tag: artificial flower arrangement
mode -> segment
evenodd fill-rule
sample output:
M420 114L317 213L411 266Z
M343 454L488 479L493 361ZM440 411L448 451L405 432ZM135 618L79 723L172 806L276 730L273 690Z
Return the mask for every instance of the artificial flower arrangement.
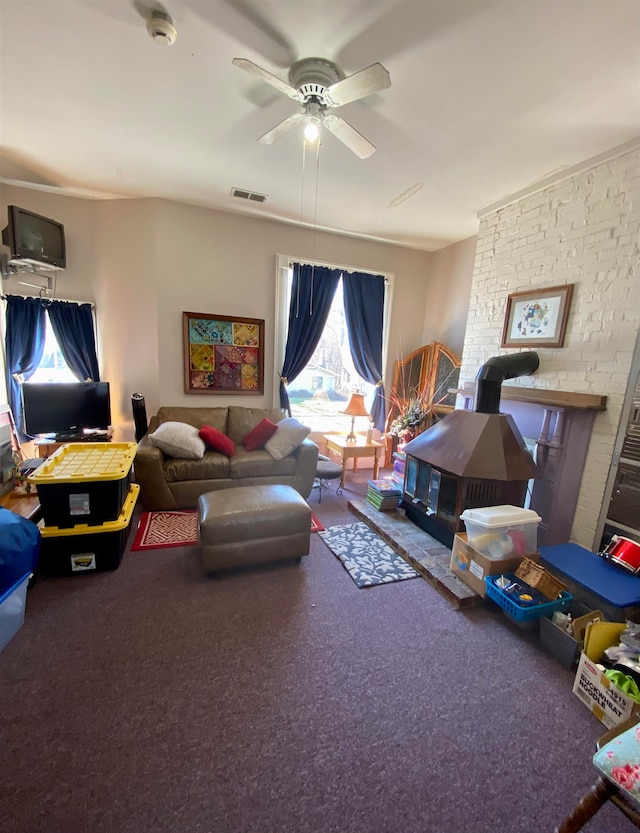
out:
M456 371L455 367L439 384L435 385L435 377L436 369L435 366L420 388L411 388L407 395L402 391L392 390L389 402L389 413L394 416L388 427L388 433L397 437L402 441L406 441L421 433L432 425L436 416L435 408L445 400L448 394L449 379Z
M408 434L414 435L419 433L427 427L431 411L422 398L417 394L408 400L404 401L397 399L395 410L399 411L398 415L393 419L389 427L389 432L394 436L402 437ZM395 394L392 392L392 405L394 402Z

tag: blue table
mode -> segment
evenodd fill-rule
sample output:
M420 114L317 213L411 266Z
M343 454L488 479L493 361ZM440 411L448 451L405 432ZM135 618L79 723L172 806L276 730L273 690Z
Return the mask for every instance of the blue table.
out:
M600 609L611 621L640 620L640 576L628 572L598 555L574 543L540 547L541 564L567 583L569 590L575 598L595 609Z

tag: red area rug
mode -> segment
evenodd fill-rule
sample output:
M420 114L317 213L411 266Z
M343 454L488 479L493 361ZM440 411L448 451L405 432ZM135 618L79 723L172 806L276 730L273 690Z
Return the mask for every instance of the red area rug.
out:
M325 531L325 527L321 524L313 512L312 514L311 519L311 533L316 532Z
M161 511L143 512L140 519L135 540L131 550L135 551L193 545L197 543L197 512L192 510L182 511Z
M161 511L143 512L140 519L135 539L131 551L137 551L173 547L189 546L197 544L197 512L192 509L182 511ZM324 531L324 527L312 512L311 525L311 532Z

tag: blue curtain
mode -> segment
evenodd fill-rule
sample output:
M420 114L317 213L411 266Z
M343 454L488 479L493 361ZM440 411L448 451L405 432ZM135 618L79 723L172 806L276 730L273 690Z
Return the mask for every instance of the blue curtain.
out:
M7 296L5 348L6 358L6 381L9 405L11 409L19 438L23 442L29 439L23 429L23 415L21 383L14 378L14 374L21 375L26 382L35 371L43 357L46 329L44 302L39 298L25 298L17 296Z
M95 336L91 304L79 304L72 302L54 300L49 303L48 310L50 322L62 354L68 366L79 381L100 381L98 363L95 345Z
M290 404L286 385L300 374L309 361L319 341L326 323L335 291L341 274L341 270L303 264L294 264L287 342L280 383L280 405L291 415Z
M385 420L385 399L382 378L383 316L384 306L385 282L383 276L356 272L352 273L344 272L343 277L345 315L351 353L356 371L368 382L376 385L374 396L370 409L371 418L376 428L383 432Z

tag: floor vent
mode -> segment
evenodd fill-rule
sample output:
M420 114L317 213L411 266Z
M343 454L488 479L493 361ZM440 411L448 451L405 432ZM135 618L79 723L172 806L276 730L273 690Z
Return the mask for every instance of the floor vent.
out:
M236 188L234 187L231 191L231 195L235 197L261 203L265 202L267 198L267 195L257 193L249 191L245 189Z

